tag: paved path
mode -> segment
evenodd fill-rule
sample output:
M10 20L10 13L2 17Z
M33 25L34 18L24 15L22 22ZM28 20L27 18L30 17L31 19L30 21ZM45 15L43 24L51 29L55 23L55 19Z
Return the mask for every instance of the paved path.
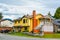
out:
M29 38L25 37L13 36L5 34L1 34L0 32L0 40L60 40L60 39L53 39L41 38Z

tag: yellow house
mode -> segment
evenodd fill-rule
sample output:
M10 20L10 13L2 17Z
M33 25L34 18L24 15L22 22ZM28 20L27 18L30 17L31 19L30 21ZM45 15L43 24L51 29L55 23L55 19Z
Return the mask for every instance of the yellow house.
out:
M23 17L18 19L14 20L14 27L17 32L19 31L23 32L24 31L28 31L29 33L32 29L31 30L32 24L32 17L28 15L24 15Z
M14 28L18 33L18 31L25 32L32 32L33 28L33 15L25 15L21 18L17 18L19 19L14 20ZM42 14L38 14L36 15L37 25L41 24L40 23L40 20L38 20L44 16Z

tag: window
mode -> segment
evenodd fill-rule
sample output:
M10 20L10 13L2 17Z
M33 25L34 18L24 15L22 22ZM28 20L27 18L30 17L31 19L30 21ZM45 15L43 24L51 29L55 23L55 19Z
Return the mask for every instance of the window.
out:
M23 19L23 23L27 23L27 19Z
M26 22L27 24L27 20L26 18Z
M23 19L23 23L25 23L25 19Z
M20 23L20 20L18 20L18 23Z
M60 29L60 26L57 27Z
M14 22L17 23L17 21Z
M27 30L27 27L25 27L25 30Z
M46 22L50 22L50 19L46 18L46 20L45 18Z

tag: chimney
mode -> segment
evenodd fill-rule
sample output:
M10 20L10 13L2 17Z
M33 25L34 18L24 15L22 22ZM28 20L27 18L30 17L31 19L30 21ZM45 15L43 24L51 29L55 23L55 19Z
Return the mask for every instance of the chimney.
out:
M35 29L37 25L36 13L35 9L34 11L33 9L33 24L32 29L34 34L35 33L38 31L36 30Z
M36 17L36 12L37 11L33 10L33 19L37 18Z

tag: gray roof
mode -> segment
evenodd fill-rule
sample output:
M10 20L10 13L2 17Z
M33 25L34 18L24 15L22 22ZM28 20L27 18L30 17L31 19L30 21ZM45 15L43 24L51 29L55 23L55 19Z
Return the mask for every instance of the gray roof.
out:
M56 19L56 21L55 19L53 23L56 25L60 25L60 19Z
M2 21L3 21L7 20L12 22L14 21L8 18L6 18L1 20Z

